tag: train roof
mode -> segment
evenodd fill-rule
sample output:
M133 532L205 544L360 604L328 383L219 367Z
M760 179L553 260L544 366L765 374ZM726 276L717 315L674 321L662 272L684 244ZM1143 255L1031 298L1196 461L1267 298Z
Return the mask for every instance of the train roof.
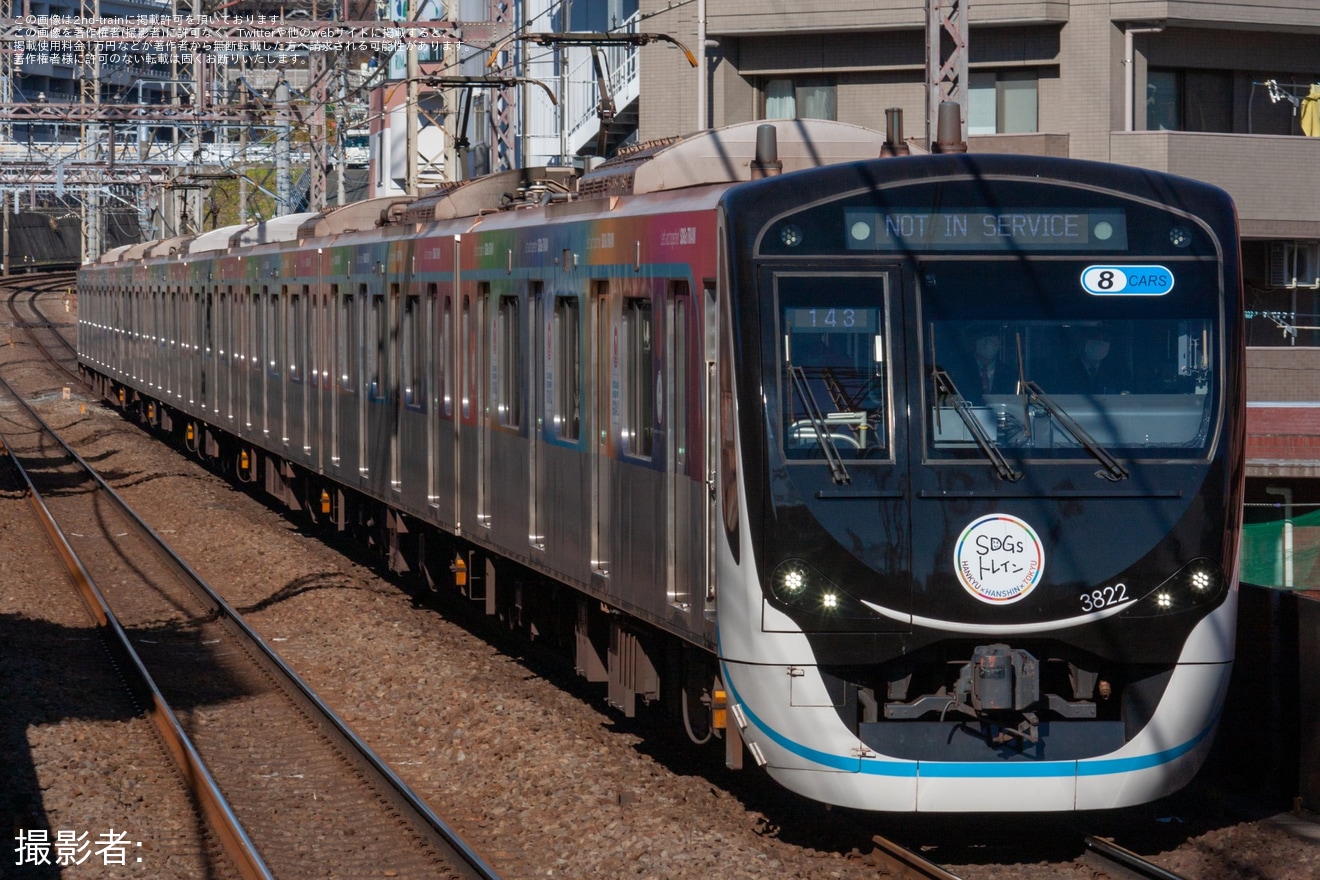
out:
M524 206L539 203L544 197L566 196L572 192L574 173L573 169L541 166L504 171L439 188L423 195L406 209L403 216L405 222L423 223L477 215L518 204Z
M237 224L216 229L200 234L188 244L188 254L227 249L233 236L240 231L247 229L250 224Z
M101 263L115 263L120 261L133 246L132 243L115 247L104 252L97 261Z
M649 193L696 186L747 181L757 176L756 161L757 131L768 124L775 128L780 170L787 172L837 163L879 157L886 142L885 134L854 125L826 120L796 119L792 120L758 120L643 144L617 155L580 179L577 190L582 198Z
M396 195L363 201L321 211L287 215L256 223L229 226L203 233L138 244L105 253L98 262L120 262L183 253L191 254L338 235L398 224L422 224L492 213L513 208L569 203L738 183L779 171L786 172L879 157L886 147L886 135L859 126L827 120L799 119L752 121L641 144L624 151L577 179L573 168L541 167L511 170L444 185L416 197ZM774 128L776 153L772 170L757 159L758 131L767 126Z
M242 247L296 240L301 226L306 220L319 216L318 212L305 212L277 217L244 227L235 233L228 242L231 247Z
M404 207L413 202L413 197L399 195L376 198L329 208L304 220L297 231L297 237L301 239L333 235L372 229L397 219Z

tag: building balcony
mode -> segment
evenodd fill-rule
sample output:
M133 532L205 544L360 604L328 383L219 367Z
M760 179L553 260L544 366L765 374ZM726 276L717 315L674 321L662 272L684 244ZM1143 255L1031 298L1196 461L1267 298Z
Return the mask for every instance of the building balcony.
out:
M1226 190L1236 201L1243 238L1320 239L1320 177L1313 170L1320 167L1320 138L1309 137L1161 131L1113 132L1110 137L1110 158L1112 162L1181 175L1214 184Z

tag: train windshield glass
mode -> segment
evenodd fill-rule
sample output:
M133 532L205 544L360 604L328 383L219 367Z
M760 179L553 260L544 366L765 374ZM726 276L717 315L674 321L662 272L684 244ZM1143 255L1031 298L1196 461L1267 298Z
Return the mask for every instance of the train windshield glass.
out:
M859 275L780 275L776 276L780 349L781 426L785 455L790 459L883 459L888 453L885 289L883 277Z
M1080 286L1085 266L1037 264L1030 274L1008 265L993 268L952 263L927 269L921 291L929 385L926 389L928 450L935 458L960 458L983 455L985 441L1010 458L1074 459L1093 455L1095 446L1121 457L1204 457L1214 437L1217 390L1218 286L1212 263L1178 264L1173 289L1160 296L1093 296Z

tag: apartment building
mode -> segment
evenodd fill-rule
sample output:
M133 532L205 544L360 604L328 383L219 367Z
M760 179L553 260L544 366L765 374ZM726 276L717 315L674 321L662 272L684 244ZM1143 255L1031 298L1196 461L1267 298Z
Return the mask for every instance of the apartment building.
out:
M1237 201L1244 244L1248 339L1249 449L1246 566L1252 578L1281 585L1320 587L1320 253L1320 4L1272 0L971 0L966 9L969 32L967 95L969 150L1065 156L1126 164L1205 180L1225 188ZM902 108L907 136L925 140L926 0L844 0L818 5L772 0L752 4L735 0L641 0L639 30L669 34L698 48L698 16L705 10L706 89L681 54L662 44L641 49L639 139L645 140L712 125L775 117L824 117L884 130L886 108Z

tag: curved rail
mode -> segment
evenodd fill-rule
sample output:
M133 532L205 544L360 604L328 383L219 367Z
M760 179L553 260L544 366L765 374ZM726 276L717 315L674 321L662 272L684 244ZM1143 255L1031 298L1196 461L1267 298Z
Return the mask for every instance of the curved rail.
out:
M27 487L29 501L67 570L135 697L143 706L149 706L148 714L184 777L200 809L244 880L274 880L268 869L159 689L131 644L127 635L49 509L26 469L17 456L9 455L10 461ZM45 423L5 380L0 379L0 387L17 401L44 427ZM9 440L0 431L0 443L9 448Z
M77 349L52 322L45 318L36 304L36 298L72 281L74 276L45 276L38 283L8 284L10 292L7 304L13 319L13 327L25 330L37 345L44 357L54 366L80 383L82 379L77 370ZM52 349L37 334L37 329L47 329L58 347L69 357L67 362L61 360ZM26 320L19 312L17 300L24 293L30 294L27 305L37 321Z
M66 454L93 479L105 498L157 548L165 562L183 579L193 583L203 592L217 614L246 637L270 669L290 686L288 690L310 716L324 719L327 732L339 745L343 754L356 763L365 774L383 782L381 792L400 815L411 817L419 828L427 829L430 842L449 859L452 867L466 877L488 880L498 880L498 875L491 866L422 800L281 659L222 597L215 593L189 565L175 554L161 537L130 508L99 474L42 420L31 405L0 379L0 383L22 406L39 425L53 437ZM102 599L98 602L107 621L113 620ZM192 764L182 765L185 775L191 778ZM257 873L243 876L264 877L270 875ZM132 651L124 637L124 650ZM166 706L164 714L174 719Z

